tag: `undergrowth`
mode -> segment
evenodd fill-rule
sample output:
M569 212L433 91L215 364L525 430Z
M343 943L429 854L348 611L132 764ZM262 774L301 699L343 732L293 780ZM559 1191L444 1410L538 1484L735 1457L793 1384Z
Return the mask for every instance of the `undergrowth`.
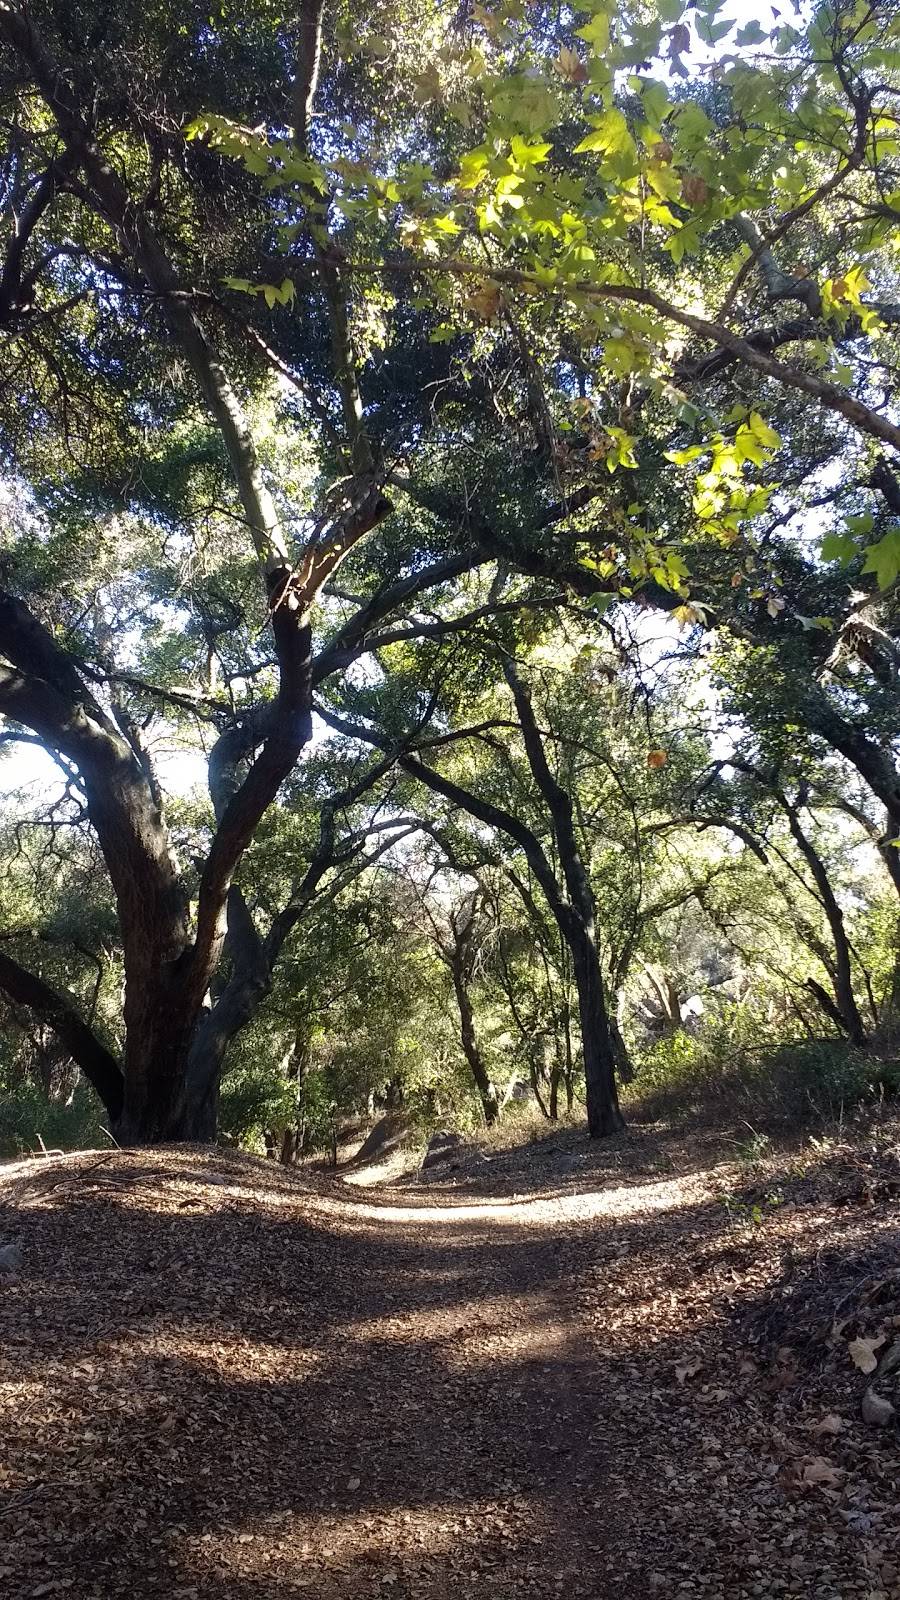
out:
M650 1047L639 1062L635 1080L624 1092L626 1115L641 1120L679 1120L707 1115L719 1118L735 1117L753 1126L784 1127L814 1122L833 1123L855 1108L900 1094L900 1055L897 1038L874 1039L862 1050L836 1038L799 1039L774 1045L751 1037L727 1021L690 1035L680 1031Z
M107 1121L103 1109L90 1086L82 1079L69 1099L49 1099L37 1084L28 1080L5 1090L0 1101L0 1158L9 1158L39 1152L42 1142L47 1150L57 1149L66 1151L110 1145L102 1130Z

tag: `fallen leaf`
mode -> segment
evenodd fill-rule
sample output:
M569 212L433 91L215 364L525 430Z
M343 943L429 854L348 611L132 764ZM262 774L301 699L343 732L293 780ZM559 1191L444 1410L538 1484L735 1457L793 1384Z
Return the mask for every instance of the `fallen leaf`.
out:
M843 1471L823 1457L817 1456L809 1459L804 1465L800 1480L806 1484L830 1487L837 1487L842 1483L844 1475Z
M827 1413L819 1422L809 1425L808 1431L818 1435L836 1435L841 1433L845 1427L844 1419L837 1414Z
M680 1384L684 1384L687 1378L695 1377L700 1371L702 1367L702 1363L698 1360L676 1364L675 1370L677 1379Z
M884 1334L870 1338L858 1337L848 1343L847 1350L853 1362L863 1373L868 1374L876 1370L878 1363L874 1352L886 1342Z

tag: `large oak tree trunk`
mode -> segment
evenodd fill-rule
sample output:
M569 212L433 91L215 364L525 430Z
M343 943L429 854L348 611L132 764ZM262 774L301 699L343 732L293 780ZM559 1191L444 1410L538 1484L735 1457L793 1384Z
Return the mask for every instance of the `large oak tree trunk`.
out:
M88 812L105 859L117 904L125 975L123 1058L119 1061L78 1015L75 1005L9 956L0 963L0 987L50 1025L100 1095L117 1138L125 1144L211 1137L214 1133L218 1082L226 1046L268 987L269 963L232 880L247 844L311 733L310 629L305 615L288 594L289 573L283 572L270 588L280 602L272 620L281 672L278 694L261 726L222 737L229 759L217 761L217 829L201 872L195 926L188 916L189 891L173 850L155 788L141 757L88 686L77 663L19 599L0 592L0 625L7 666L0 662L0 712L33 729L48 746L76 765L87 797ZM227 929L232 945L232 973L216 1003L208 1005L208 990L222 953Z

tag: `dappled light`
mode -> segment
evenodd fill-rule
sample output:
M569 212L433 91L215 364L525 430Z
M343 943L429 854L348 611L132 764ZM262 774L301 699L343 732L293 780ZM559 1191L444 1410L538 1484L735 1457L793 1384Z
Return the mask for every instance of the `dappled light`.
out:
M705 1572L711 1595L753 1594L760 1573L793 1561L783 1595L816 1596L823 1568L841 1600L859 1594L889 1556L895 1531L888 1488L892 1460L854 1419L863 1377L847 1354L852 1338L876 1338L892 1303L875 1295L870 1313L851 1300L854 1282L879 1283L876 1266L900 1248L895 1209L876 1189L898 1171L896 1127L886 1124L867 1156L840 1141L747 1167L721 1160L691 1168L688 1144L669 1146L683 1171L660 1182L645 1170L673 1156L652 1134L633 1138L569 1197L578 1207L560 1219L558 1197L455 1202L453 1174L372 1205L337 1178L282 1176L271 1162L184 1152L49 1160L0 1184L0 1225L22 1237L23 1266L0 1300L6 1469L2 1516L14 1536L0 1562L15 1597L75 1574L80 1596L192 1594L203 1600L254 1600L276 1588L340 1599L395 1590L424 1600L506 1593L597 1595L597 1570L617 1569L616 1592L646 1596L647 1571ZM818 1331L815 1296L850 1319L831 1345ZM508 1149L509 1182L520 1182L534 1153ZM820 1265L826 1240L836 1292L830 1299ZM51 1495L58 1544L44 1536Z
M554 1228L567 1221L588 1221L602 1217L626 1217L681 1208L704 1195L702 1180L686 1180L662 1180L637 1186L630 1185L597 1193L563 1193L549 1199L539 1196L515 1196L505 1200L433 1205L423 1204L408 1208L388 1202L376 1205L354 1203L351 1210L337 1201L327 1200L319 1202L318 1210L343 1212L349 1221L378 1219L395 1224L420 1224L425 1222L445 1226L480 1223L486 1226Z
M301 0L287 9L268 0L0 0L0 1600L821 1600L900 1600L900 7L897 0L578 0Z

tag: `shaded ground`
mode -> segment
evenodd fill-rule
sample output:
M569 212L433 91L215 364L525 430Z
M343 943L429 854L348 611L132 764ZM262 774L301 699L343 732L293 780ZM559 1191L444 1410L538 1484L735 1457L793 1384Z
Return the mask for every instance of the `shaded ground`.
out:
M83 1156L10 1171L0 1180L0 1241L22 1240L20 1275L0 1280L0 1592L4 1595L259 1600L264 1596L372 1597L667 1597L900 1598L900 1431L866 1427L858 1410L867 1379L850 1357L851 1340L878 1341L878 1360L900 1331L900 1130L884 1123L869 1137L748 1168L646 1129L594 1150L566 1135L449 1172L441 1179L359 1190L321 1176L295 1177L254 1159L184 1151Z

